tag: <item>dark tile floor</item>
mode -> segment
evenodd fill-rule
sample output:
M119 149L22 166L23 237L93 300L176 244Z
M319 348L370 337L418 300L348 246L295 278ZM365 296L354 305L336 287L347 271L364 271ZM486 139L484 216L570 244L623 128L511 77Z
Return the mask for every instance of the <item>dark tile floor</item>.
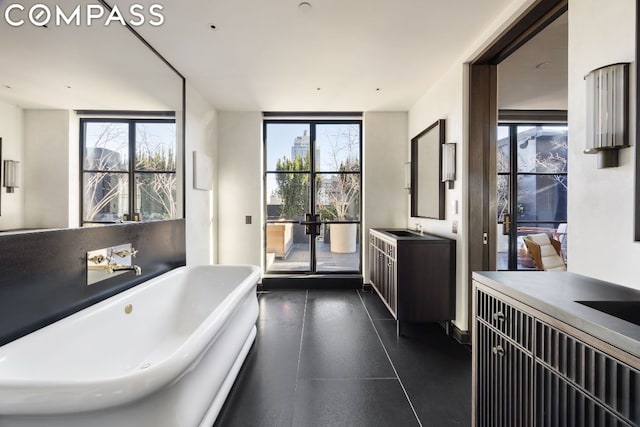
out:
M215 427L240 426L246 427L291 426L297 427L328 426L372 427L377 426L470 426L471 351L446 335L440 325L425 325L403 329L404 337L396 337L396 323L376 294L370 291L333 291L296 291L272 291L259 294L260 308L257 338L219 415Z

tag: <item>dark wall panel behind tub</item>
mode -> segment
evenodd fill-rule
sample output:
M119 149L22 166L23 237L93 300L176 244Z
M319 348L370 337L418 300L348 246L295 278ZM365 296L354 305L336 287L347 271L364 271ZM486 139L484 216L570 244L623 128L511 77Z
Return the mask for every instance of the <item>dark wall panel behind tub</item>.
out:
M56 230L30 233L0 235L0 346L158 275L185 264L186 257L185 242L185 220L178 220L115 225L103 227ZM141 267L143 275L137 276L130 271L87 287L86 272L86 252L130 242L139 251L133 262Z

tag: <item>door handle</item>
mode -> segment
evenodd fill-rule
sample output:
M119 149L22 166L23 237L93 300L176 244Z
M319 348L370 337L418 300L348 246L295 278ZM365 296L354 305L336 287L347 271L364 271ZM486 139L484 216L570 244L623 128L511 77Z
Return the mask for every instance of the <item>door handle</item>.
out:
M500 345L498 345L492 348L492 350L493 354L498 355L496 356L502 357L505 355L505 351L503 347Z
M320 235L320 215L318 214L313 215L308 213L305 216L305 221L301 221L298 223L305 226L305 234L308 235L316 236Z
M503 219L503 235L509 235L511 231L511 221L510 214L504 214Z

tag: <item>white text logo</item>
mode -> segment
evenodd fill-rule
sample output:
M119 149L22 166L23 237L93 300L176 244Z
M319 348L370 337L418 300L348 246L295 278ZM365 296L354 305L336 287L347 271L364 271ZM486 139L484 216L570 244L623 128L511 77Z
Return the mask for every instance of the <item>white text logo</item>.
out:
M96 24L107 26L113 23L118 23L123 26L128 25L136 27L146 24L153 26L160 26L164 23L163 6L159 4L152 4L147 8L140 4L131 4L124 14L116 4L111 10L100 4L88 4L83 7L79 4L72 10L65 11L59 6L52 7L42 4L35 4L28 8L18 3L8 5L4 13L5 20L10 26L19 27L27 23L40 27L52 25L59 26L79 26L84 25L91 26Z

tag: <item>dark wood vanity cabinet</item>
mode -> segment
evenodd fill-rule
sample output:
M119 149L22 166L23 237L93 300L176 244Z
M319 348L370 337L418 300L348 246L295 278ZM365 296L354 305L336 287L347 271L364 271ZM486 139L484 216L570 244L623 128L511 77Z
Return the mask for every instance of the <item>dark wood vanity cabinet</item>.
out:
M557 426L576 425L621 426L640 425L640 372L606 353L577 338L541 321L536 320L535 376L536 380L536 399L535 404L536 426Z
M483 415L478 420L477 425L489 427L498 426L508 427L515 426L531 426L531 409L530 404L533 395L532 384L532 357L530 353L482 322L477 328L478 359L477 364L479 379L477 387L477 398L478 411Z
M397 320L408 322L427 322L453 320L455 314L455 241L429 234L397 236L386 230L371 229L369 233L369 274L371 284Z
M501 426L505 427L516 426L528 427L532 425L533 370L532 327L533 323L531 317L502 301L479 291L476 295L477 302L474 350L476 355L474 374L476 379L475 396L477 419L476 426Z
M473 383L474 426L530 426L543 427L586 426L637 426L640 422L640 372L636 369L640 360L577 329L479 283L474 280ZM633 363L636 368L616 358L613 354Z
M396 256L397 252L397 244L381 237L374 233L370 233L369 240L369 272L371 284L394 316L397 317L397 260Z

